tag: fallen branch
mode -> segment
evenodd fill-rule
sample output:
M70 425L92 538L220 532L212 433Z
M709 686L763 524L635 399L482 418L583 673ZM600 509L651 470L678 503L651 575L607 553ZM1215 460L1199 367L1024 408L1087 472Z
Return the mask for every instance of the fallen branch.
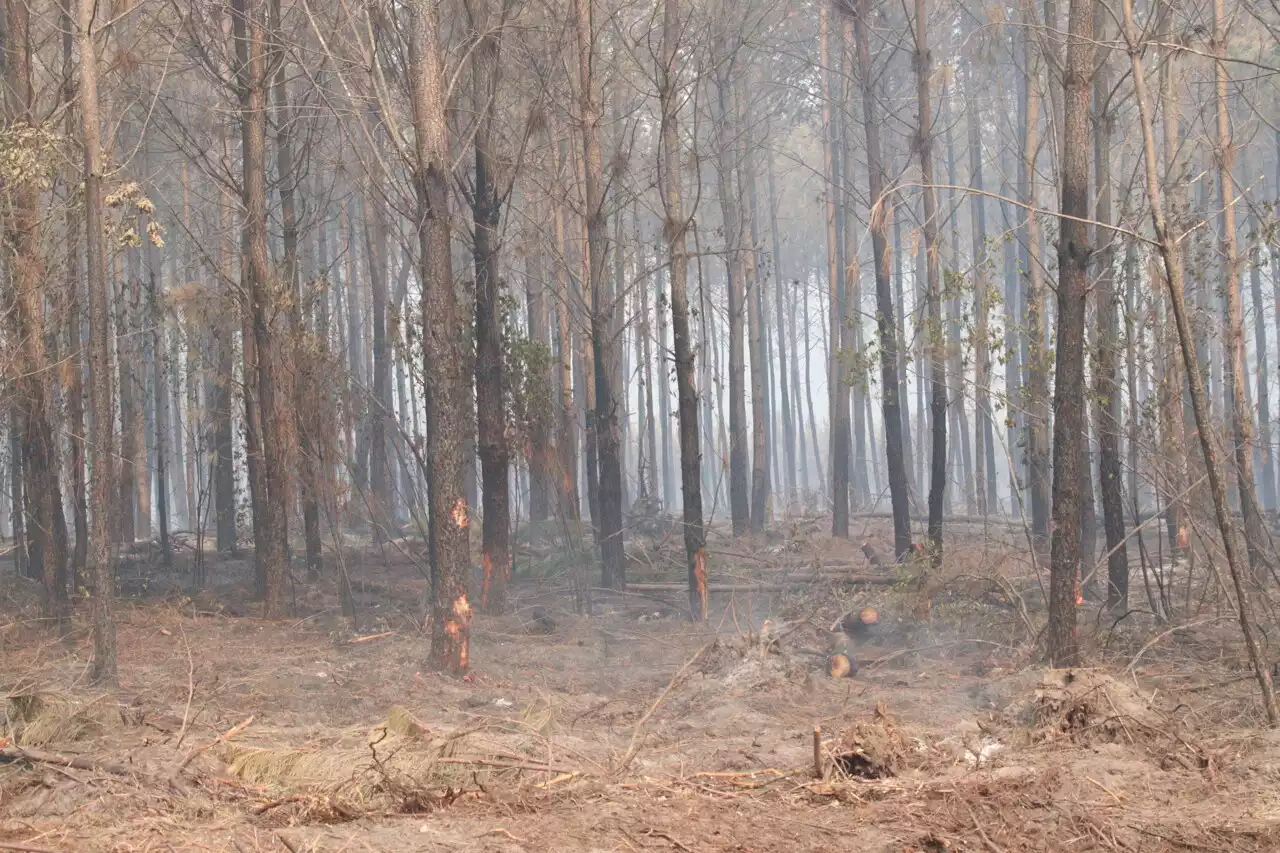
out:
M137 772L132 768L118 763L99 761L87 758L66 755L11 745L0 749L0 758L12 761L27 761L33 763L41 763L89 771L100 771L122 776L132 776Z
M442 757L436 759L436 763L445 764L481 766L508 769L526 770L538 772L557 773L575 773L579 772L551 765L529 762L508 761L476 758Z
M823 573L790 576L786 582L767 582L744 584L709 584L709 593L759 592L766 591L783 591L806 587L816 582L829 582L847 584L893 585L899 582L899 578L891 575L846 575L836 572L821 572ZM684 583L627 583L627 590L637 592L677 592L686 591L689 587Z
M299 802L307 802L311 798L301 795L290 795L255 806L250 812L254 815L261 815L271 810L284 805Z
M711 645L707 644L698 649L694 654L673 676L662 692L654 701L646 712L636 724L634 729L632 738L627 751L615 769L614 774L619 775L629 767L640 747L640 737L645 724L657 710L668 695L676 686L685 674Z
M388 631L354 638L347 643L350 645L361 644L390 636L394 634L394 631Z
M822 752L822 741L821 726L815 725L813 729L812 745L813 755L813 770L815 778L820 780L824 778L825 774Z
M221 734L208 744L198 747L190 752L176 768L172 774L172 778L176 778L192 761L202 753L216 746L233 738L247 728L255 719L254 714L249 717L225 733Z
M0 841L0 850L13 851L19 851L19 853L59 853L59 851L44 847L20 843L8 842Z

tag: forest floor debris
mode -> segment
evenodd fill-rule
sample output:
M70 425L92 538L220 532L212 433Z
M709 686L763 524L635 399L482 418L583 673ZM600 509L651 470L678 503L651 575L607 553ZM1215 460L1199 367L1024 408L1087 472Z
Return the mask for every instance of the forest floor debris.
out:
M110 695L84 687L88 636L53 644L29 618L36 605L29 589L0 575L7 596L0 706L0 849L114 853L142 850L331 853L351 849L497 851L691 850L742 853L855 847L862 851L1264 851L1280 847L1280 813L1271 792L1280 781L1280 737L1261 729L1251 682L1234 662L1231 635L1214 623L1149 642L1168 627L1111 622L1085 609L1083 639L1096 666L1069 670L1039 669L1025 620L1037 618L1034 571L988 541L955 548L928 625L913 620L917 591L823 582L804 589L720 594L708 625L642 615L679 612L680 602L599 592L593 617L573 614L571 592L553 576L536 572L513 587L513 614L474 622L474 672L463 681L426 672L427 639L413 623L425 582L405 559L363 559L351 578L364 610L360 633L348 631L329 580L306 589L293 622L263 623L252 615L244 562L210 565L214 588L203 596L232 605L215 611L166 594L164 583L120 608L121 688ZM856 547L838 542L828 554L811 545L732 544L759 559L730 563L730 571L756 585L803 565L857 559ZM828 677L824 627L854 606L881 613L877 631L850 651L862 667L853 679ZM988 591L1009 605L995 608L979 597Z

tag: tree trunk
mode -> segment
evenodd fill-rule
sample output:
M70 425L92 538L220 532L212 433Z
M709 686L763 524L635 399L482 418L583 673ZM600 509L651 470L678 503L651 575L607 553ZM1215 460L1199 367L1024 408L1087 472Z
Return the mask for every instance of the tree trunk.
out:
M23 487L30 517L25 529L32 555L39 554L39 562L32 560L32 567L41 570L41 615L60 636L70 630L70 610L65 581L66 541L55 528L57 514L61 509L56 433L51 416L45 330L43 237L40 174L20 175L6 182L7 207L4 218L5 243L10 256L8 269L13 308L9 315L10 345L18 351L14 359L16 403L21 414ZM28 6L20 0L6 0L4 11L4 75L6 79L6 116L12 126L34 134L37 124L32 55L35 49Z
M746 196L742 219L742 237L739 245L746 244L743 254L745 262L746 306L748 332L752 410L752 429L750 530L759 533L765 528L769 506L770 480L768 416L769 403L765 360L767 351L762 304L765 279L759 268L758 206L755 176L752 164L756 158L751 124L739 86L734 86L737 104L735 111L737 135L741 140L738 158L739 193Z
M1090 113L1093 90L1095 0L1070 0L1069 35L1064 79L1060 238L1058 248L1059 274L1055 371L1053 469L1053 528L1051 544L1049 615L1047 634L1048 657L1053 666L1073 666L1079 657L1076 629L1077 585L1080 566L1081 467L1086 465L1087 412L1084 376L1085 318L1089 286L1088 269L1091 253L1087 220L1091 214L1089 193Z
M86 445L85 392L84 383L86 360L84 352L83 319L79 246L83 213L74 205L68 205L65 213L66 243L66 301L65 334L70 378L67 389L67 416L70 435L70 471L75 537L74 551L71 560L72 575L71 587L74 592L85 584L89 530L86 472ZM75 35L75 12L71 0L61 0L63 79L62 102L66 109L64 120L68 138L80 135L72 105L77 95L77 83L74 53ZM67 174L69 188L82 182L81 170L69 166Z
M413 4L409 71L412 97L415 155L414 181L419 211L419 280L423 287L424 373L426 380L426 420L432 601L430 663L433 668L460 675L469 668L469 633L472 611L466 594L469 571L469 513L463 480L464 379L457 300L453 283L448 204L450 163L444 99L443 52L437 5L427 0L418 0Z
M1270 670L1257 639L1251 595L1238 554L1233 520L1228 512L1225 483L1218 470L1203 376L1187 317L1182 262L1174 236L1169 230L1164 211L1156 157L1154 129L1137 29L1134 23L1132 0L1123 0L1123 32L1129 53L1143 136L1146 186L1154 229L1165 268L1165 278L1175 319L1182 356L1188 375L1192 405L1218 528L1237 599L1238 614L1243 636L1260 688L1269 724L1273 728L1280 724ZM1215 13L1221 9L1220 3L1215 3ZM1215 24L1220 16L1215 14Z
M1026 416L1026 449L1033 546L1041 555L1048 549L1050 501L1048 426L1048 362L1045 350L1045 320L1043 314L1045 299L1044 271L1042 259L1042 231L1036 211L1038 198L1036 162L1039 149L1039 52L1036 47L1034 34L1028 30L1023 36L1025 79L1025 120L1019 176L1021 201L1025 207L1022 231L1026 257L1025 325L1026 349L1022 401ZM1028 13L1027 27L1034 26L1035 13Z
M839 96L840 67L836 64L837 52L830 49L833 39L827 4L820 7L820 55L824 137L824 161L827 186L826 195L829 325L830 351L827 368L830 430L828 446L831 465L832 535L841 538L849 537L849 386L843 355L843 337L846 299L844 251L845 239L843 224L845 199L843 170L846 163L841 151Z
M860 363L863 352L861 272L858 257L859 237L857 233L858 221L853 212L855 202L853 178L857 153L852 138L855 110L856 90L851 77L846 76L840 101L842 110L841 126L842 182L840 197L843 208L843 291L841 332L848 365ZM847 389L841 389L845 405L849 406L851 397L852 419L840 415L851 442L851 502L861 507L870 499L871 493L868 473L866 408L863 402L869 385L859 368L857 373L845 368ZM856 48L852 19L843 20L843 57L848 68L852 69Z
M1115 233L1109 229L1113 219L1112 202L1111 153L1115 122L1114 109L1110 102L1111 81L1107 63L1103 61L1096 73L1094 84L1094 101L1098 110L1094 148L1095 167L1097 239L1103 243L1096 290L1096 359L1094 365L1094 396L1097 415L1096 429L1099 441L1099 477L1108 560L1107 607L1119 613L1127 609L1129 572L1123 503L1122 461L1120 454L1121 423L1120 388L1118 375L1119 337L1115 275ZM1099 20L1094 25L1106 36ZM1085 562L1084 570L1092 568Z
M1276 476L1274 456L1271 440L1269 369L1268 349L1262 289L1262 223L1255 214L1252 219L1252 235L1250 247L1250 288L1254 319L1256 366L1256 383L1259 417L1257 446L1262 469L1261 501L1263 511L1274 511L1277 507Z
M917 151L921 166L924 217L923 228L926 265L928 316L925 335L929 350L932 429L931 469L928 503L928 535L931 564L936 571L942 560L942 527L943 501L947 478L947 418L946 351L942 320L942 290L938 238L938 216L933 174L932 151L933 125L930 89L931 61L927 40L927 0L915 0L915 62L917 78L917 106L918 110Z
M792 348L790 355L791 365L795 364L794 346L795 342L793 325L788 325L784 292L784 281L781 262L781 249L777 217L778 201L773 151L770 147L767 153L770 228L773 260L776 341L778 360L778 387L781 410L780 414L785 465L783 469L785 481L778 485L788 500L794 499L797 487L796 452L796 419L793 415L788 369L788 342Z
M882 414L885 426L886 457L893 518L895 554L900 560L911 551L908 488L902 438L898 368L898 342L893 318L895 314L891 289L888 242L886 233L883 160L880 145L879 109L873 86L872 67L869 44L871 0L856 0L855 34L858 58L858 74L863 100L863 116L869 178L869 197L872 201L871 231L876 273L877 321L880 350L882 397Z
M658 70L661 113L661 155L659 171L664 213L663 233L668 249L671 290L671 308L678 405L683 526L691 619L698 622L707 619L708 593L700 471L701 465L698 403L693 344L689 320L689 302L687 293L688 265L686 234L688 222L683 212L677 54L679 49L680 15L678 0L663 0L662 60Z
M558 403L557 407L556 442L558 453L558 469L557 492L561 519L573 527L580 521L581 513L578 484L578 421L575 400L574 373L573 369L574 353L571 311L571 294L564 209L564 204L556 199L553 204L553 228L557 257L555 277L557 309L557 350L556 354ZM564 164L562 155L557 171L563 176Z
M974 342L975 382L974 390L977 427L975 434L975 493L978 514L985 516L998 506L997 480L994 439L994 426L990 399L991 371L989 321L991 289L987 239L981 118L975 98L978 83L974 65L970 63L965 95L965 102L970 160L970 184L973 190L970 195L971 227L974 274L974 311L975 315Z
M1219 201L1222 208L1225 265L1226 337L1226 380L1232 403L1231 420L1239 498L1244 520L1245 540L1251 569L1259 581L1265 580L1266 566L1263 551L1265 541L1262 518L1258 505L1253 472L1253 425L1247 397L1243 309L1239 281L1240 276L1235 217L1234 148L1231 132L1228 102L1227 47L1226 42L1224 0L1214 0L1214 29L1212 41L1217 59L1215 63L1217 123L1216 151L1219 169Z
M600 109L592 70L595 57L595 36L592 0L573 0L577 47L580 121L582 135L586 213L588 286L591 306L591 330L595 399L595 429L599 484L598 540L601 548L603 587L622 589L626 585L622 516L621 450L618 425L619 407L614 381L618 345L612 334L612 316L616 309L605 275L607 260L604 169L600 138Z
M903 261L901 231L902 214L895 206L887 215L893 215L893 246L892 251L894 267L893 275L894 297L897 313L895 320L895 328L896 340L901 342L897 355L897 374L902 380L902 395L906 394L907 369L906 371L907 356ZM907 473L909 502L914 503L914 483L913 474L915 467L913 459L910 408L910 401L908 396L906 405L900 405L901 414L904 466Z
M544 245L540 238L541 230L532 230L527 235L525 288L528 331L530 341L541 350L546 360L544 369L538 379L538 387L548 395L555 386L553 376L556 365L552 357L550 319L548 300ZM529 457L530 490L529 515L531 523L545 523L550 517L551 498L554 488L552 442L553 416L545 405L541 405L529 413L532 418ZM539 207L540 212L546 213L545 207ZM546 403L552 402L549 396L545 398Z
M725 240L726 272L728 280L729 361L729 489L733 536L741 536L747 532L751 524L750 461L747 443L744 333L746 264L741 240L744 232L738 190L733 179L734 135L732 124L732 92L728 66L731 53L726 34L718 36L721 58L715 78L716 96L712 101L713 119L716 133L718 190Z
M263 618L278 619L286 616L287 568L285 531L286 455L281 439L277 395L277 354L270 324L273 308L267 250L266 147L267 87L263 20L255 0L233 0L232 13L236 45L241 116L245 215L244 222L247 292L256 362L256 410L264 492L253 508L259 519L261 538L255 540L255 553L260 554L265 579Z
M76 41L84 171L87 297L89 320L89 382L91 430L89 449L91 506L87 567L93 587L92 637L93 641L92 681L98 685L111 686L118 684L116 632L114 616L115 572L110 559L111 533L109 509L114 482L113 406L111 396L104 210L102 188L103 165L96 51L91 28L96 6L94 0L76 0Z
M510 532L509 451L506 439L506 418L503 368L499 226L501 214L501 200L494 173L494 124L497 106L502 21L489 21L488 0L469 0L466 11L477 41L471 56L473 96L478 112L473 144L475 161L473 207L477 358L475 375L482 486L482 576L481 609L491 613L502 613L507 607L507 583L511 568Z

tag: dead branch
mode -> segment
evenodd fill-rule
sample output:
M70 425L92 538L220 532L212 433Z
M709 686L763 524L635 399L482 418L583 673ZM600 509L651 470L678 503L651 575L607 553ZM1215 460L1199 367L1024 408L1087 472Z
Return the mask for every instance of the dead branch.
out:
M20 853L61 853L61 851L51 848L17 842L8 842L0 841L0 850L7 851L17 851Z
M233 738L247 728L255 719L254 714L249 717L225 733L221 734L208 744L198 747L187 754L171 775L175 778L197 757L202 753L220 744Z
M92 759L49 752L37 749L25 748L11 745L0 749L0 758L13 761L27 761L33 763L41 763L89 771L100 771L122 776L131 776L137 772L128 766L112 762L97 761Z
M629 767L640 747L640 737L646 723L658 709L667 696L675 687L695 662L699 660L704 653L711 645L707 644L699 648L694 654L673 676L662 692L654 701L646 712L636 724L630 744L627 751L615 769L614 774L619 775Z

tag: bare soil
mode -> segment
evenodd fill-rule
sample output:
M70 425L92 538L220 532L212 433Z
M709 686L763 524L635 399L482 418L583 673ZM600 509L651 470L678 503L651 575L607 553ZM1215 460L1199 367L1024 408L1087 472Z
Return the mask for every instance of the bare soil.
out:
M266 624L247 592L252 560L216 560L210 589L188 598L185 575L166 576L139 557L122 571L119 689L105 694L86 685L89 645L83 627L62 643L35 622L35 590L6 568L0 578L0 745L0 837L0 850L115 851L725 851L1243 851L1280 850L1280 738L1263 728L1229 615L1208 613L1181 626L1159 625L1136 613L1119 620L1085 604L1081 635L1095 668L1064 672L1035 666L1040 584L1015 535L989 530L960 533L942 577L924 591L899 569L901 583L846 585L839 576L870 571L856 542L834 544L797 523L771 539L713 544L714 582L767 588L719 593L706 626L684 619L681 593L594 593L592 615L576 615L551 545L521 550L511 614L475 619L471 676L459 681L424 670L428 641L419 616L427 586L411 546L345 552L360 611L357 631L341 617L334 575L297 587L296 620ZM827 676L827 626L848 607L870 605L883 617L872 639L852 650L860 672L842 680ZM676 543L667 536L633 549L632 579L653 582L678 578ZM79 758L79 767L62 766L48 755ZM880 521L862 531L887 542ZM789 590L787 577L811 578Z

